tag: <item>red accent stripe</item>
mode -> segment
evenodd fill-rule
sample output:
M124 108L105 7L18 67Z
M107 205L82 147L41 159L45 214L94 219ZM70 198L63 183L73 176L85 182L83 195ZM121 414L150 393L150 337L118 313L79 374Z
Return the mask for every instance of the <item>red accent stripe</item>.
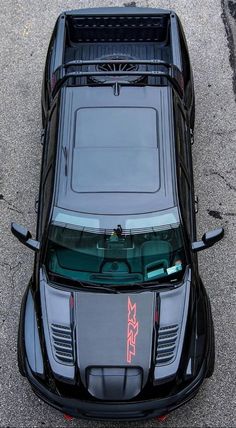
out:
M70 421L74 419L74 417L70 415L66 414L64 414L64 419Z
M139 328L139 323L136 318L136 303L132 303L132 302L129 296L128 299L128 314L127 335L127 362L130 363L132 362L132 358L135 357L136 353L136 338L138 334Z

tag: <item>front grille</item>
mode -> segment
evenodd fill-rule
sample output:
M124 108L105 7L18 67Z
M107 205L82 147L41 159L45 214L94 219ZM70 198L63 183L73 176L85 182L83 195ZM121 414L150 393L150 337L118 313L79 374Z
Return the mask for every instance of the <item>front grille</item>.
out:
M175 359L176 353L176 348L178 336L179 327L177 324L173 325L162 327L159 328L158 342L157 349L156 364L160 366L161 365L165 365L170 363Z
M73 364L74 360L73 349L73 336L71 327L66 326L57 324L51 324L51 334L55 359L59 362L65 364Z

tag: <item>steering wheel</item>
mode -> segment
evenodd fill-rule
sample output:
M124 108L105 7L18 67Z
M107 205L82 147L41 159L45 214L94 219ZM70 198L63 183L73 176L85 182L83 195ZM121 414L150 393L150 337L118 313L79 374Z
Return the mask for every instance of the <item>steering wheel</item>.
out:
M131 273L131 267L129 263L126 259L121 259L117 260L111 259L107 259L102 261L100 268L100 273Z

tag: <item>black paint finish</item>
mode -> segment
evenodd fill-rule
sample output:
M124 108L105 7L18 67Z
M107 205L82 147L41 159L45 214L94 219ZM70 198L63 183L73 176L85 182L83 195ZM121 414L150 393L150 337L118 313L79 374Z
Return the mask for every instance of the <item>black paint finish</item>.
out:
M63 13L59 16L50 41L42 87L43 154L41 172L37 229L38 252L35 257L32 279L22 302L18 341L18 360L20 372L27 377L36 394L48 403L66 413L85 418L102 419L144 419L172 411L194 396L212 366L213 326L209 301L199 275L197 257L191 250L191 243L196 240L196 228L191 146L194 123L194 96L193 79L186 41L179 19L173 11L148 8L125 7L77 10ZM176 280L165 284L129 285L117 289L116 284L103 286L70 281L66 278L52 278L45 268L45 252L48 242L48 227L57 215L64 215L64 226L73 218L74 225L83 222L95 228L128 224L132 233L137 233L137 228L146 229L155 218L173 219L182 226L188 261L183 281ZM169 226L172 221L160 223Z

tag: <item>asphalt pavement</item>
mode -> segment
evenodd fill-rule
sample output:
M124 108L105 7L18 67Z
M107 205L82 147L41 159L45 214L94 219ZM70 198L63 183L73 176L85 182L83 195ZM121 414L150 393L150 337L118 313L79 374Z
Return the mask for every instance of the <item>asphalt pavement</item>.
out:
M236 189L236 133L235 72L231 67L235 67L236 15L236 3L229 0L172 0L145 0L136 2L136 6L144 6L172 8L179 14L186 32L195 79L196 105L196 128L193 155L196 193L199 197L198 230L199 237L206 231L222 225L225 229L225 239L211 249L201 253L199 257L201 275L211 299L216 335L216 366L214 376L205 382L195 399L173 413L159 426L168 427L232 427L236 426L236 264L235 229L236 203L235 199ZM36 217L34 209L35 198L38 190L41 152L40 137L40 91L43 68L48 43L56 18L61 11L74 8L122 5L130 1L95 0L91 1L1 0L0 15L0 91L1 95L0 112L0 319L0 425L11 427L69 426L74 427L109 427L137 426L153 427L159 424L153 420L143 423L87 422L79 420L65 421L60 413L41 401L35 396L26 380L21 377L17 369L16 346L18 321L21 299L32 272L33 254L17 242L10 232L10 221L26 225L34 234Z

